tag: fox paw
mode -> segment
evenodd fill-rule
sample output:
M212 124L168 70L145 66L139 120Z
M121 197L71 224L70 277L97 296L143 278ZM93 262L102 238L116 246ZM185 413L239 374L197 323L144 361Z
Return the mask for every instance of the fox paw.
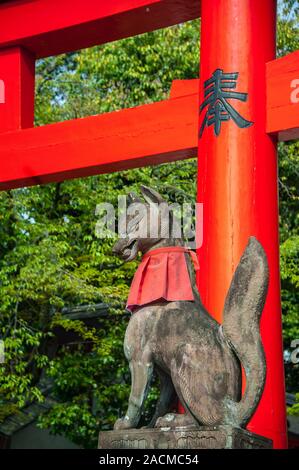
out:
M114 426L114 430L120 430L129 429L133 428L133 426L128 416L126 416L124 417L119 419L115 422Z
M162 417L158 418L155 424L155 428L168 427L173 428L187 426L196 424L194 420L189 415L185 414L168 413Z

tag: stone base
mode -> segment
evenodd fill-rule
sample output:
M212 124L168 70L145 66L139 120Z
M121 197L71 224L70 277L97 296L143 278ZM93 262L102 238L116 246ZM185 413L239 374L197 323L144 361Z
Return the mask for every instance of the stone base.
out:
M100 432L99 437L99 449L256 449L263 449L272 448L272 441L263 437L242 429L228 426L220 426L210 427L206 426L196 428L192 426L188 426L173 429L167 428L141 429L132 429L128 430Z

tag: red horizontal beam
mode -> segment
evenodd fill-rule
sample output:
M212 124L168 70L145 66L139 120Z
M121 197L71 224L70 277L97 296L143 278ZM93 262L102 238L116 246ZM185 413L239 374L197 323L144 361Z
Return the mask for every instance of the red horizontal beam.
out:
M286 56L267 63L267 133L278 133L279 140L284 141L288 140L299 139L299 50Z
M4 190L19 187L59 181L69 178L81 177L167 162L197 156L197 132L198 94L177 98L111 113L34 128L0 134L0 189Z
M128 37L191 20L200 16L200 0L50 0L16 0L0 4L0 48L17 45L27 48L39 58L80 49Z
M63 180L69 178L80 177L172 161L180 159L195 157L197 152L198 94L199 80L173 81L169 100L111 113L34 128L0 134L0 190ZM290 94L297 91L290 85L299 75L298 59L299 51L267 64L267 85L268 93L267 132L277 133L281 141L299 137L299 114L298 103L290 103Z

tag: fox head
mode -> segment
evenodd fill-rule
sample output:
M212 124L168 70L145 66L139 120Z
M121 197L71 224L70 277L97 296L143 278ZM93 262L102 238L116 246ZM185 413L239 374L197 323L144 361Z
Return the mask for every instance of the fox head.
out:
M156 246L160 246L165 241L166 245L168 241L173 240L173 222L174 218L172 209L159 193L153 189L145 186L141 186L141 192L143 196L143 200L134 193L130 193L127 199L128 207L126 215L126 232L116 243L113 248L113 253L122 258L123 260L128 261L135 259L139 252L145 253Z

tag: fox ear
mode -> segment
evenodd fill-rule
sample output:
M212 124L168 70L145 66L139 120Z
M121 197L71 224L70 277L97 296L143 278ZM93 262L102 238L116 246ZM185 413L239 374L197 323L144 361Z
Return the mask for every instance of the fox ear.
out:
M137 195L133 192L130 192L127 197L128 204L137 203L143 203L142 199Z
M162 203L166 203L166 202L160 194L156 191L151 188L147 187L148 186L141 185L141 191L144 198L149 204L154 203L158 204Z

